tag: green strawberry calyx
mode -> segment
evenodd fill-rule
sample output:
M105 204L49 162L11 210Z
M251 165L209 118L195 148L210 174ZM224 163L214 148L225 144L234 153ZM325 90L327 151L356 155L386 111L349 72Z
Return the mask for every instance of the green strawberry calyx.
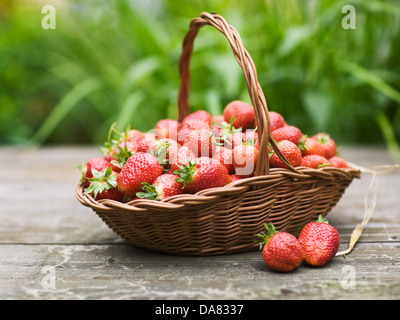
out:
M232 134L240 132L242 132L242 128L235 128L233 125L235 121L235 116L232 116L229 123L225 122L227 121L223 121L220 123L216 123L216 124L221 130L219 138L220 140L225 142L231 145L229 138ZM219 144L216 145L223 145L223 143Z
M324 223L329 224L328 220L326 220L326 219L321 216L323 215L319 215L319 216L316 222L319 223Z
M278 232L273 224L271 223L268 225L264 223L264 227L265 227L267 233L263 232L255 235L260 239L257 239L256 242L258 242L260 246L260 250L266 245L274 234L278 233Z
M305 150L309 150L308 146L305 144L308 137L307 135L303 135L300 139L298 145L297 144L298 148L302 151Z
M142 182L142 187L143 192L137 192L136 195L138 198L142 198L150 200L159 200L159 195L157 191L155 186L150 184L146 182Z
M124 147L118 146L115 154L114 157L117 166L118 166L121 168L125 165L126 161L132 156L134 152L130 151L127 147L126 143L124 143ZM112 161L114 161L113 159Z
M194 175L197 169L197 165L196 162L192 163L187 157L187 164L183 164L179 166L179 169L172 172L180 177L176 179L177 182L182 183L183 183L183 187L181 188L185 188L187 183L192 181Z
M324 132L322 133L321 134L317 136L317 139L322 145L326 145L330 143L329 141L330 137L331 136L327 133Z
M160 140L156 139L156 148L154 149L150 147L149 150L150 154L151 154L155 157L156 157L159 163L162 167L164 172L168 170L164 167L169 164L169 158L168 160L169 154L169 148L171 145L171 143L167 141L163 141L161 142Z
M81 173L81 177L80 181L83 182L86 178L86 163L82 163L82 164L77 165L78 171L79 169Z
M92 177L87 180L91 183L90 184L88 188L86 188L85 193L89 194L93 192L93 193L95 200L98 194L116 187L117 183L116 181L117 177L112 171L112 167L108 167L99 172L98 170L92 168L93 179Z
M255 146L256 142L256 139L254 137L256 132L258 128L256 127L252 132L250 136L247 138L243 138L242 140L242 144L246 146Z
M116 146L120 143L126 141L128 138L128 133L131 128L130 125L127 126L125 131L119 131L116 127L116 122L113 122L109 129L107 139L102 147L100 147L100 151L105 155L106 155L113 151Z

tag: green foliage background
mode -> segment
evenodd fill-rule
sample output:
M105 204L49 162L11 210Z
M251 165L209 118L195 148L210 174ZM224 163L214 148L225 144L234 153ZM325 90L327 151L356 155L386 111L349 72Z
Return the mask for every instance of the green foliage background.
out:
M5 0L0 5L0 144L34 143L39 144L100 144L106 139L108 129L115 120L122 129L129 123L134 128L147 132L161 118L176 118L176 103L179 84L178 64L183 38L192 19L204 11L220 13L239 33L257 68L260 83L266 96L269 109L279 112L292 124L300 127L304 133L311 135L319 131L329 132L340 144L385 144L399 161L400 119L400 3L395 0L379 1L255 0L180 1L76 0L20 1ZM204 108L214 114L220 114L227 103L236 99L249 100L242 72L232 54L228 43L220 33L209 27L204 27L196 38L191 64L192 86L190 100L193 110ZM44 15L41 11L44 4L54 5L56 12L56 30L44 30L41 25ZM342 7L350 4L356 8L356 29L344 30L341 25L343 17Z

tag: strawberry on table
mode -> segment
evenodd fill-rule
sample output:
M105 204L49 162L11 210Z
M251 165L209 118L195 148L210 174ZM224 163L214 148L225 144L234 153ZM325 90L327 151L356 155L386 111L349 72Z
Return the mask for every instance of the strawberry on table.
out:
M301 152L297 145L291 141L285 140L284 140L277 143L279 149L293 167L296 167L301 166L302 162L302 157ZM276 151L271 151L270 162L271 167L274 168L287 168L287 165L283 162L282 162L278 156L275 152Z
M265 264L275 271L284 272L288 272L292 271L301 265L304 259L301 246L296 237L286 232L278 232L272 223L268 225L264 224L267 234L263 232L257 235L259 237L260 249L262 248L262 257Z
M229 103L224 109L223 113L225 122L230 123L232 118L234 117L233 127L237 128L241 128L243 130L245 130L253 125L255 120L255 112L253 106L245 102L236 100Z
M193 194L199 191L210 188L218 187L222 187L230 183L231 181L227 168L224 166L217 160L207 157L201 157L195 159L193 162L189 161L181 166L179 170L173 172L180 177L177 181L183 183L185 192Z
M327 264L336 254L339 248L340 242L340 237L336 228L329 224L329 222L320 215L317 221L308 223L302 230L298 238L304 257L306 263L318 267Z
M139 198L143 198L151 200L163 200L175 195L183 194L183 183L178 182L177 179L180 178L176 175L167 173L161 175L156 178L152 184L147 183L143 182L141 187L143 191L137 192L136 195Z
M141 191L142 182L146 182L152 184L155 179L160 175L161 175L163 171L162 167L159 163L157 158L149 153L137 152L128 159L117 178L117 184L119 189L123 194L129 198L134 198L137 192Z

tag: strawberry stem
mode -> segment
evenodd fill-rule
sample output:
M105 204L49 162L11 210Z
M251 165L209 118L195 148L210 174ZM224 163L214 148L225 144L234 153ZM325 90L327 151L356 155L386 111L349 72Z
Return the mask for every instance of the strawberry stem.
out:
M121 168L125 165L126 161L133 155L133 152L129 150L128 150L126 142L125 141L123 149L121 146L118 146L116 152L114 156L114 158L116 161L118 166Z
M268 225L264 223L264 226L267 232L268 233L262 232L260 234L256 234L256 235L259 239L256 240L256 242L259 242L260 246L260 250L268 243L272 236L278 232L273 224L271 223Z
M324 219L321 214L320 216L319 214L318 220L315 222L321 223L325 223L329 224L328 220Z
M183 164L179 166L179 170L174 170L176 171L172 172L180 177L176 179L177 182L182 183L183 183L183 187L181 188L185 188L187 183L191 181L196 171L196 162L192 163L187 157L187 164Z
M150 184L146 182L142 182L142 187L141 187L144 192L137 192L136 195L137 197L152 200L159 200L159 195L154 185L150 185Z
M171 145L171 143L167 141L160 142L157 138L156 141L156 149L151 148L151 146L149 150L151 154L156 157L163 169L163 171L167 171L165 168L166 165L169 164L169 148Z
M322 164L318 165L318 169L329 166L333 166L333 163L325 163L327 164Z
M112 167L107 167L109 168L104 169L100 172L97 170L92 168L92 169L93 178L88 179L90 183L89 187L85 190L85 193L89 194L93 192L95 200L98 194L110 189L115 188L117 184L116 180L117 176L112 172Z

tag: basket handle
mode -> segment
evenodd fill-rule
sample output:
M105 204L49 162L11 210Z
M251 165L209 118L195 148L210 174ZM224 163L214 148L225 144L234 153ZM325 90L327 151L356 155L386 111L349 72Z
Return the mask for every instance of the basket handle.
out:
M233 27L229 25L223 17L219 15L203 12L199 17L193 19L190 24L189 29L184 39L182 52L179 65L179 69L181 80L178 98L178 120L182 121L184 117L190 113L189 102L190 80L190 72L189 68L190 60L193 49L194 40L200 28L206 25L209 25L215 28L225 35L230 44L233 53L240 67L242 68L249 94L255 113L255 117L257 122L259 143L259 155L254 174L256 176L268 175L269 167L268 144L271 145L281 160L293 171L298 172L287 160L280 151L270 132L270 123L268 110L266 100L264 94L258 81L257 72L252 58L244 47L239 34Z

